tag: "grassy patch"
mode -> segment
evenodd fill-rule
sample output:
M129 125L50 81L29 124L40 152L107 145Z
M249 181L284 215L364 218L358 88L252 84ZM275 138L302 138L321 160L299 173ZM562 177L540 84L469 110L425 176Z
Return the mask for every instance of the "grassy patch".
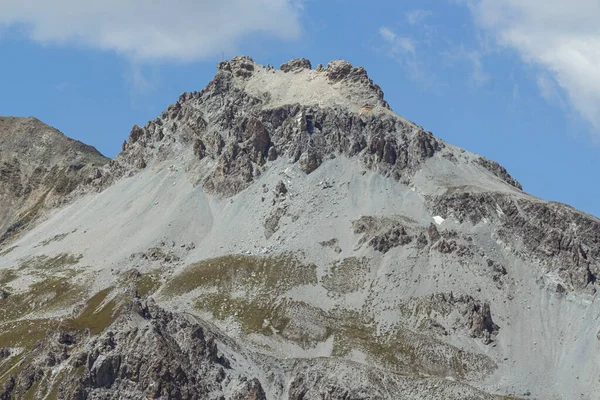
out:
M88 300L80 314L76 318L65 319L45 319L29 320L23 319L0 324L0 346L24 348L24 353L0 362L0 387L12 376L17 376L32 362L34 353L36 348L45 346L44 338L52 337L55 332L62 331L82 331L87 330L94 335L99 334L112 324L119 314L120 310L116 299L106 301L113 288L107 288L97 293ZM82 366L76 369L70 369L51 380L49 375L37 376L31 387L23 393L18 394L23 399L33 399L42 398L57 399L61 382L65 373L74 374L81 376L86 367Z
M7 323L0 325L0 342L2 346L11 347L22 347L30 350L37 342L45 337L47 332L51 327L56 326L57 321L48 319L39 319L37 320L23 320Z
M246 290L252 292L266 292L272 295L282 294L294 287L301 285L315 285L317 281L315 265L306 265L300 262L294 254L287 253L278 256L266 257L243 255L233 255L204 260L191 266L167 283L161 294L165 296L174 296L187 293L199 287L215 287L222 291L231 292L238 289Z
M10 347L18 347L31 348L39 340L45 337L48 329L55 328L61 325L61 329L66 330L82 330L89 329L93 334L97 334L101 332L113 323L118 313L117 301L114 299L103 304L107 296L113 288L109 288L99 292L87 301L86 305L82 312L75 318L65 320L45 319L24 319L10 322L6 322L0 325L0 342L1 346Z
M38 396L38 389L40 389L39 392L43 392L42 388L40 388L41 384L43 378L37 378L28 390L24 393L23 394L22 399L25 400L33 400L40 399L41 396Z
M79 286L71 284L67 278L50 278L31 285L26 292L12 294L8 298L0 300L0 323L9 321L21 318L28 314L39 311L50 311L73 305L84 298L84 289Z
M5 285L9 283L18 277L18 276L14 270L10 269L2 269L4 270L0 270L0 285Z
M12 358L7 359L0 363L0 387L2 387L7 379L11 376L16 375L16 371L17 372L21 370L23 366L18 363L21 363L25 357L23 353L19 354L11 357Z
M141 298L146 297L154 293L159 288L161 284L161 280L159 272L152 272L150 273L142 274L139 279L136 285L136 291Z
M46 398L48 400L58 400L58 396L62 371L55 379L55 381L51 389Z
M245 255L234 255L205 260L190 266L184 271L166 284L161 292L161 296L175 296L190 292L198 288L204 289L195 304L196 308L211 313L215 319L223 320L232 317L239 323L244 333L260 333L267 335L284 330L290 321L286 313L287 302L280 299L284 293L299 285L317 285L316 266L303 264L295 254L287 253L277 256L264 257Z
M397 329L392 333L383 333L378 335L375 324L362 320L359 315L352 312L345 312L335 317L335 321L332 325L334 336L334 342L333 355L343 357L347 355L354 349L358 349L370 356L373 361L388 369L401 373L424 374L439 376L452 376L458 379L465 379L468 375L488 372L495 369L495 364L486 356L465 352L457 348L405 329Z
M270 298L264 296L260 297L256 297L250 300L243 298L231 298L227 295L223 293L216 293L203 296L196 302L195 306L199 309L211 312L214 318L224 320L231 316L240 324L242 329L245 334L256 333L261 333L265 335L271 335L274 329L279 332L283 331L289 323L289 319L285 314L285 302L276 305Z
M112 290L112 288L108 288L99 292L89 299L84 309L78 317L67 321L67 329L72 330L80 330L89 329L94 334L100 333L113 323L118 313L116 300L113 299L103 304L107 296Z

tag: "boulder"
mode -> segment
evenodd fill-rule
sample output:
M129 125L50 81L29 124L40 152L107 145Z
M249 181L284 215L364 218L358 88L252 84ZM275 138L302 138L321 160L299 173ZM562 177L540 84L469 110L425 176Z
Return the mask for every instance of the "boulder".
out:
M321 158L315 151L308 150L301 155L298 161L298 164L301 170L308 174L309 174L318 168L322 162Z

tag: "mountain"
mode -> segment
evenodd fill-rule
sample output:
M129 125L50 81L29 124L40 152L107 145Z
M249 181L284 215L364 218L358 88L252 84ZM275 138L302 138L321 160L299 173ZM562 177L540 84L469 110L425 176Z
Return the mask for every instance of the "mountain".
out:
M600 272L600 220L565 205L533 198L497 163L451 145L394 113L364 69L338 59L313 70L309 60L295 59L277 68L259 65L246 56L219 63L215 77L201 92L185 93L160 116L142 127L134 126L120 154L108 163L86 157L89 173L74 181L69 196L40 210L38 218L1 244L0 258L0 398L131 399L510 399L596 399L600 343L596 278ZM51 160L36 155L34 161L48 170Z
M80 182L91 177L96 169L106 164L109 160L92 147L68 138L55 129L34 118L0 117L0 243L8 240L26 228L48 204L58 204L64 201Z

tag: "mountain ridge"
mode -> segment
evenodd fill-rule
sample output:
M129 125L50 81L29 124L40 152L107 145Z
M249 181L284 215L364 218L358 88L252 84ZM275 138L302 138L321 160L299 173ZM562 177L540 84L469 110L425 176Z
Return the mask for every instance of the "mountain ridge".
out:
M45 209L37 222L10 239L0 253L0 385L4 399L55 394L59 398L157 398L308 399L377 398L434 399L568 398L572 393L589 400L600 368L597 358L579 356L598 348L599 312L596 277L600 270L600 220L565 206L532 197L498 164L447 143L392 112L382 93L363 69L339 60L313 70L308 59L295 59L276 69L259 65L246 56L219 63L215 77L202 92L185 93L160 116L142 127L134 126L119 155L101 166L92 166L56 208Z

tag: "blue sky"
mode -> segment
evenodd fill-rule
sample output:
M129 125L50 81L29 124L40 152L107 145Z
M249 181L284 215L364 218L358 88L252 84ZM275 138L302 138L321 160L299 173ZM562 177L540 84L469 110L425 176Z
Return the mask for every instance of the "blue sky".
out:
M133 124L142 125L157 116L184 91L200 90L213 78L218 60L244 54L263 64L277 65L296 57L310 58L314 66L340 57L367 69L371 78L382 87L393 109L446 141L498 161L523 184L526 191L541 198L563 202L600 217L600 142L600 3L594 0L547 1L537 0L426 0L417 1L255 0L194 1L190 0L108 0L97 4L71 0L0 0L0 115L34 116L75 138L93 145L108 156L115 157Z

